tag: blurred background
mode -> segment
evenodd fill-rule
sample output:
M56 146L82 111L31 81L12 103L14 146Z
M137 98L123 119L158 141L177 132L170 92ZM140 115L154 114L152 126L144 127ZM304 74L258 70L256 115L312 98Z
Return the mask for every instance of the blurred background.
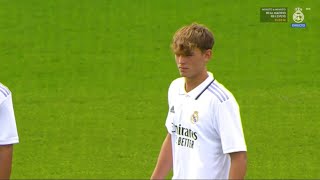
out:
M0 81L12 90L16 119L21 143L15 146L12 179L146 179L150 177L156 162L166 131L164 124L168 108L167 101L167 92L170 82L179 76L170 47L172 36L178 28L196 22L207 25L214 33L215 39L214 54L208 68L220 82L226 86L235 96L241 109L242 122L248 148L248 163L247 178L252 179L308 179L320 178L319 156L319 104L320 64L319 60L320 14L320 1L304 0L296 1L286 0L238 1L192 0L165 0L159 1L137 0L38 0L18 1L0 0ZM272 23L260 22L260 7L288 7L288 21L283 23ZM301 7L307 28L291 28L292 16L296 7Z

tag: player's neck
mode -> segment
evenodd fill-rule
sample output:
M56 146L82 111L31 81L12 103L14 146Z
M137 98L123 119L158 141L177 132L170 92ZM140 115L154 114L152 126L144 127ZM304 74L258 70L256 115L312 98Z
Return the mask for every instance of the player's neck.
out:
M208 76L208 75L207 71L204 72L195 77L190 78L186 77L185 78L185 91L188 92L192 91L195 88L203 82L205 81Z

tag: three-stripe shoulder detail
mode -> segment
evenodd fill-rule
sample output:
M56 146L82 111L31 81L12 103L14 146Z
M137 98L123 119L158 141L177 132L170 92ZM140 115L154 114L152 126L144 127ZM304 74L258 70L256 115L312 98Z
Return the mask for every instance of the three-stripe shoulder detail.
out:
M228 100L229 98L229 97L224 89L220 87L215 83L214 82L209 86L208 90L218 98L220 102L223 102Z
M6 98L9 94L10 96L10 90L6 87L0 83L0 94L3 94Z

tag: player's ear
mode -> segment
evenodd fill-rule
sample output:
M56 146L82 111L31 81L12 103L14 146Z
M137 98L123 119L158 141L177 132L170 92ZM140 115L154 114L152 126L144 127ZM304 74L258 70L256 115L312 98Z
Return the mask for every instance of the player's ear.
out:
M211 49L207 49L207 51L206 49L204 53L205 59L205 61L208 62L212 57L212 50Z

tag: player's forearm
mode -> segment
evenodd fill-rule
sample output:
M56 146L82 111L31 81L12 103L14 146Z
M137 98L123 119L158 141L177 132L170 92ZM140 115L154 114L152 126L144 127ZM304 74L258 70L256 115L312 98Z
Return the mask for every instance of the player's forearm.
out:
M246 152L238 152L230 154L231 159L231 163L229 175L229 179L244 179L246 172L247 161Z
M3 145L5 146L0 145L0 179L9 179L11 174L12 154L13 148L13 146L11 145Z
M168 162L161 161L163 162L158 161L158 163L150 179L154 180L157 179L165 179L165 178L169 172L172 168L172 164L171 166Z
M158 159L157 164L151 177L151 179L164 179L169 172L172 168L172 153L171 140L171 136L168 134L163 143L162 146Z

